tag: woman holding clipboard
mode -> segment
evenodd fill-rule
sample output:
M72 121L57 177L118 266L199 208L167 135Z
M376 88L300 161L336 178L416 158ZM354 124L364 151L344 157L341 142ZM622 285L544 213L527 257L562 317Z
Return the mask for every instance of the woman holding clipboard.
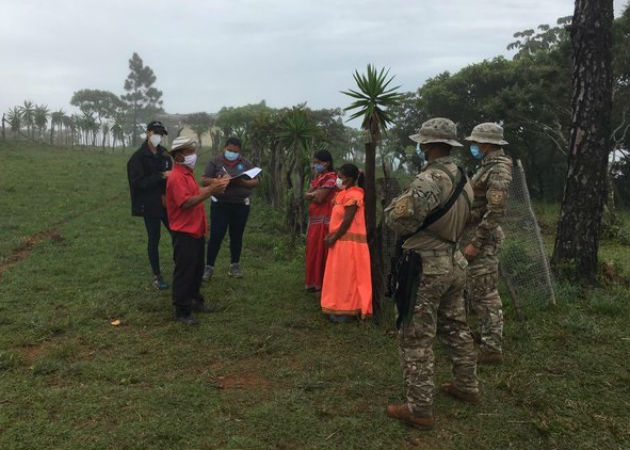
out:
M223 152L217 155L208 162L205 168L202 180L203 185L209 184L211 179L229 176L231 180L223 194L212 197L210 212L210 234L207 247L207 257L203 277L205 281L210 280L214 272L214 265L222 243L226 233L229 232L231 261L227 275L235 277L242 277L240 266L240 259L242 247L242 240L250 209L250 198L252 190L259 182L258 175L251 179L246 176L239 176L253 168L252 164L241 155L241 139L231 136L227 141Z

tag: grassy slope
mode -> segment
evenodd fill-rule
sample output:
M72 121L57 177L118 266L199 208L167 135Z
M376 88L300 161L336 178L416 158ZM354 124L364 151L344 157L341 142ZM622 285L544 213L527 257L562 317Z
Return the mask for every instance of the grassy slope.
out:
M124 167L128 155L53 148L20 148L0 143L0 155L5 163L5 175L0 180L1 218L0 259L12 253L25 236L53 228L62 238L41 240L26 257L6 270L0 277L0 448L552 448L628 448L630 439L628 290L618 287L585 293L563 285L557 308L527 308L528 321L516 322L511 308L506 309L506 363L501 367L479 368L484 404L473 407L436 395L436 429L422 434L386 418L383 412L386 402L402 400L401 378L392 323L378 330L369 324L331 325L322 320L316 297L303 293L303 248L286 240L273 213L258 201L246 235L243 266L247 276L242 282L227 278L227 247L222 250L215 279L203 288L208 298L220 305L223 311L202 317L199 328L185 329L171 321L170 293L150 290L143 223L130 215ZM437 382L448 379L449 367L438 350ZM165 274L172 269L168 239L163 239L161 250ZM108 324L114 317L123 320L118 328ZM610 244L620 256L629 249Z

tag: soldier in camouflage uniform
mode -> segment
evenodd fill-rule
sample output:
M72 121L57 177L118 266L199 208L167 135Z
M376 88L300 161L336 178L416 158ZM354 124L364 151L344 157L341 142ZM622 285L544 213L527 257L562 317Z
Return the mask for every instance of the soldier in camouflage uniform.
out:
M459 171L450 153L452 146L462 146L456 139L456 125L446 118L435 118L423 123L418 133L409 137L413 140L419 142L428 162L406 191L392 201L385 211L386 223L400 236L410 235L403 244L403 250L417 252L422 257L422 275L411 319L407 324L403 324L399 331L400 355L407 401L403 404L387 406L387 415L401 420L409 425L422 429L430 429L433 425L434 364L433 343L436 333L442 342L448 347L453 377L452 382L442 384L439 391L465 401L479 402L479 391L476 373L476 358L473 341L467 324L464 297L466 261L457 246L469 215L473 192L470 184L467 180L464 189L450 209L441 218L422 230L418 230L429 215L448 201L463 173Z
M465 139L472 143L470 147L474 158L481 159L481 166L471 180L474 192L474 198L470 220L466 227L462 244L465 256L469 261L466 293L472 312L478 316L480 323L478 364L497 364L502 362L502 330L503 326L502 303L498 291L498 255L504 235L500 223L505 214L508 198L508 189L512 179L512 160L506 155L501 147L508 144L503 138L503 128L494 123L483 123L474 127L470 136Z

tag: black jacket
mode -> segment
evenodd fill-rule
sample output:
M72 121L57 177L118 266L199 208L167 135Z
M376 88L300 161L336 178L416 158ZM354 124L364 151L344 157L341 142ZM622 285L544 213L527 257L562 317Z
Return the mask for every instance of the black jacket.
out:
M137 151L132 155L127 164L127 171L131 197L131 202L132 216L161 217L167 214L162 203L162 195L165 194L166 186L166 179L163 178L162 172L171 170L173 163L171 158L166 149L159 145L155 155L151 152L146 141L145 141Z

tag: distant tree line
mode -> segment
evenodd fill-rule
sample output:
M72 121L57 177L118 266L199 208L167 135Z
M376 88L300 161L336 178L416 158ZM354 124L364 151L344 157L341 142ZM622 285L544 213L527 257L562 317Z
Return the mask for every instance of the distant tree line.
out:
M316 150L327 147L337 160L349 160L365 165L367 151L374 153L376 177L416 173L419 163L417 148L408 138L423 120L436 116L445 116L455 121L462 137L478 122L493 121L503 124L509 144L508 153L523 162L533 198L559 202L563 194L571 118L571 51L569 29L571 17L563 17L554 26L546 25L514 33L515 40L506 47L515 54L511 60L501 56L470 65L454 73L444 72L429 79L414 92L398 93L386 106L389 129L381 128L378 137L369 123L361 131L344 125L344 111L340 109L312 110L305 103L285 108L271 108L264 102L236 107L224 107L215 113L199 112L174 117L165 113L162 103L162 92L154 87L156 76L135 52L131 58L123 95L96 89L83 89L75 92L70 101L80 112L68 115L63 109L51 112L47 106L27 101L10 109L2 118L3 135L64 145L84 145L106 147L137 146L146 121L157 117L164 121L175 136L185 124L200 138L209 133L215 153L227 136L238 135L255 162L272 174L265 182L264 195L273 206L291 205L291 227L296 230L304 229L303 210L300 194L309 175L308 157ZM627 206L630 201L630 71L630 8L626 7L624 13L613 22L612 68L613 72L612 152L609 169L610 205L617 203ZM473 161L465 148L457 154L463 163L472 166Z
M83 89L75 92L70 100L70 104L78 108L80 113L68 114L62 109L51 111L47 105L38 105L29 100L25 100L22 105L15 106L2 116L2 129L3 137L9 136L60 145L76 145L108 147L137 145L144 126L151 117L164 112L162 106L162 92L153 87L156 78L151 68L145 65L137 53L133 53L129 63L130 71L124 83L125 94L119 96L109 91L94 89Z

